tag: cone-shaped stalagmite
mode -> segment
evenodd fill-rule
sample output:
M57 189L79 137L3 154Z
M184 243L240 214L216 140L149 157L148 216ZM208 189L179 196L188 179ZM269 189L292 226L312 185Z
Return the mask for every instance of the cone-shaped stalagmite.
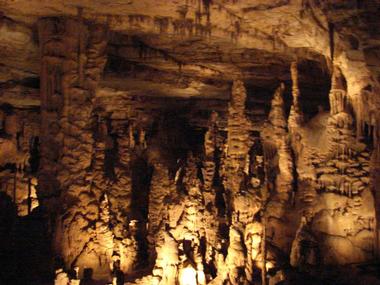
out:
M266 162L266 186L269 193L269 200L265 210L265 218L267 222L266 227L266 232L274 232L273 244L282 248L290 249L291 240L288 236L292 229L286 226L285 222L291 209L289 206L294 189L293 160L288 136L287 123L285 116L283 94L285 87L282 82L275 92L272 101L271 109L269 115L269 123L261 134L263 142L264 152Z
M157 163L154 167L151 183L149 198L149 212L148 217L149 221L148 230L148 240L150 249L151 262L155 261L154 260L155 254L155 244L157 236L159 233L160 229L164 229L167 222L167 212L168 208L167 201L174 197L176 193L176 187L174 181L169 174L169 170L163 164Z
M224 185L228 192L230 193L232 202L234 196L241 190L242 184L244 181L245 174L244 172L249 150L252 144L249 133L250 127L250 123L245 114L246 89L243 82L238 79L233 82L231 98L228 109L228 120L227 147L226 156L224 164L225 169L224 172Z
M205 135L204 142L204 153L205 151L204 167L202 171L204 183L204 187L206 191L210 191L212 186L215 173L215 160L216 158L215 153L217 149L218 145L218 124L217 126L218 115L216 112L212 112L209 121L208 125L208 129Z
M292 84L292 94L293 100L288 119L288 128L290 133L297 132L302 125L304 121L303 115L299 101L300 93L298 78L298 74L297 63L296 61L291 63L291 69L290 67L291 72Z

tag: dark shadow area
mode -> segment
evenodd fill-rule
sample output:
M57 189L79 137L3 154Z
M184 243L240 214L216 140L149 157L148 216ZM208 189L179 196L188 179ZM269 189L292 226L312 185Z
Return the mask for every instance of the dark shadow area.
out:
M48 232L48 225L46 217L38 207L30 215L23 217L17 217L16 207L12 201L11 197L7 196L4 192L0 192L0 284L40 285L50 282L53 278L53 268L51 260L51 241Z
M139 263L137 266L138 268L142 268L147 265L149 255L148 252L148 246L146 238L147 233L146 229L146 225L148 221L148 217L149 193L150 185L153 169L147 162L147 161L142 158L136 157L131 165L132 185L131 214L131 220L136 220L140 222L138 222L135 235L137 240L139 249L138 256Z
M313 61L309 60L303 60L298 63L299 84L300 92L300 102L302 110L306 117L306 119L310 119L318 113L320 108L323 108L323 110L329 110L329 94L331 86L331 74L328 68L324 62ZM308 80L303 79L307 73L308 74L313 76L308 76Z

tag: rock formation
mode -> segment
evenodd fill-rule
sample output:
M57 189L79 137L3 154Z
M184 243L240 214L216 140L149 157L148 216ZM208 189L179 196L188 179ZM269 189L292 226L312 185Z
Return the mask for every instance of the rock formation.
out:
M0 284L154 284L158 285L255 284L304 284L312 280L317 284L376 284L380 282L375 274L380 248L380 133L379 4L375 1L213 1L209 0L175 1L68 1L2 0L0 7Z

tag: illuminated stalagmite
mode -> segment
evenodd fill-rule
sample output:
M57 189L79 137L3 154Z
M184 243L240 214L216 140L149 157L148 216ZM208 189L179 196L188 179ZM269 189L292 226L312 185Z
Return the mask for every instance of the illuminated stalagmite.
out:
M296 61L291 63L291 69L290 67L292 82L292 103L288 119L288 128L293 137L297 135L293 134L298 131L302 126L304 120L301 107L300 104L300 92L298 78L298 68L297 63Z
M243 81L236 80L233 82L231 98L228 109L228 133L226 147L226 156L224 166L225 186L233 202L235 196L241 189L245 173L247 160L249 160L248 153L251 143L249 135L250 122L246 119L245 110L246 92Z
M156 244L156 240L159 235L161 231L165 229L165 223L169 222L167 221L168 208L167 201L170 201L172 195L175 195L176 190L173 178L169 174L169 170L163 164L157 163L154 167L151 184L149 201L150 199L148 219L149 217L148 232L148 240L150 244L150 251L153 259L154 257L154 252Z
M293 202L292 199L294 189L293 162L292 153L288 136L287 123L285 116L283 94L285 86L283 82L276 90L272 100L271 109L269 115L269 123L263 131L262 134L265 159L267 160L266 173L266 186L269 192L270 198L266 207L268 234L272 236L273 243L285 250L289 249L293 233L291 228L287 224L291 218L289 214ZM269 173L276 173L275 178Z

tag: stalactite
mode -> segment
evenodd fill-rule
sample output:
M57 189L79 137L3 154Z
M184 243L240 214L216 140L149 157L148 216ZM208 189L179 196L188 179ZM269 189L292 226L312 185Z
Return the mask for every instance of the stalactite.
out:
M335 49L335 36L334 38L335 32L335 27L334 23L329 22L328 25L329 38L330 52L330 57L332 61L334 61Z

